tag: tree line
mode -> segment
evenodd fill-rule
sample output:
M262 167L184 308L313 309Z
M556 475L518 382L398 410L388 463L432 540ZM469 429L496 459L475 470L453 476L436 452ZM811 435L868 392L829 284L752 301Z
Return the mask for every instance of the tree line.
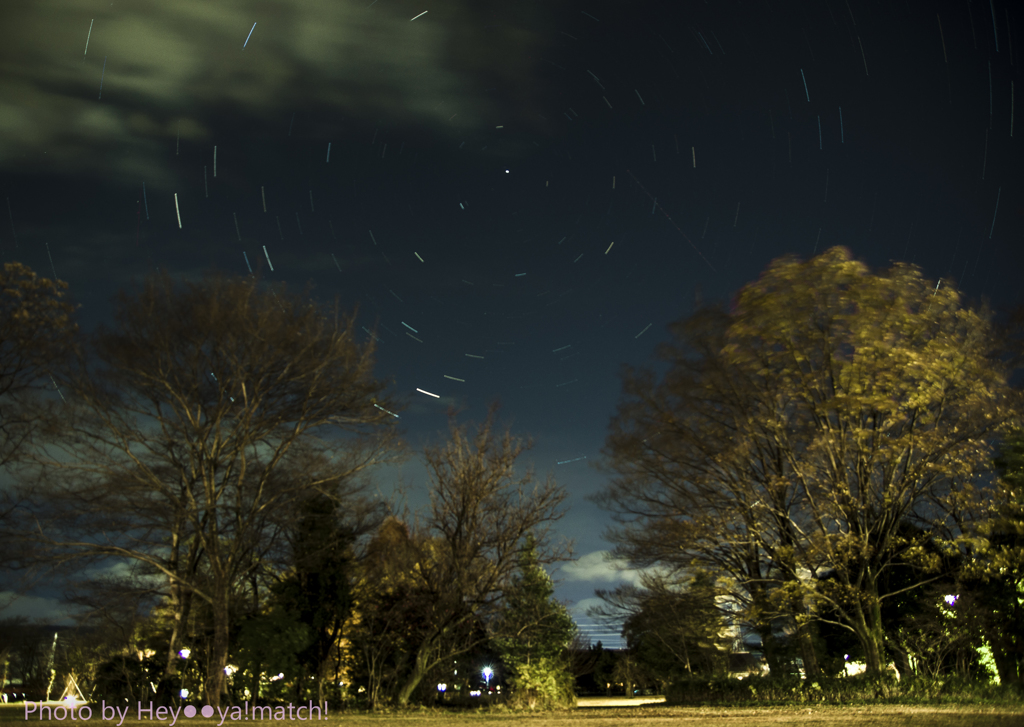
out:
M946 280L934 285L908 264L873 273L840 247L808 260L778 259L728 305L703 305L673 325L652 369L625 367L619 409L611 421L602 465L610 481L595 499L616 516L613 554L647 573L640 585L603 592L603 615L621 622L629 651L612 665L606 652L584 649L544 567L570 556L551 528L565 513L566 491L516 464L530 445L500 426L496 407L474 428L451 417L448 439L421 452L430 477L428 507L411 513L375 494L374 474L411 456L398 428L403 402L374 371L374 338L360 335L355 315L253 279L211 275L193 283L155 274L115 298L113 322L87 335L78 331L63 283L40 278L21 264L6 264L0 284L0 468L7 480L0 505L5 571L29 579L45 571L62 574L70 602L80 605L83 635L66 656L78 681L135 700L147 689L164 701L202 693L207 702L309 697L321 701L356 694L369 705L434 701L440 689L479 686L478 667L487 663L518 702L530 706L573 703L573 677L588 670L627 685L730 673L739 635L752 635L772 674L835 675L851 654L878 676L893 662L902 674L954 671L1020 683L1024 676L1024 488L1021 392L1011 379L1021 364L1020 317L998 321L986 306L970 307Z
M280 286L216 275L185 284L157 274L115 298L113 324L81 336L61 284L39 278L24 265L7 264L1 282L3 310L0 326L0 460L13 484L3 489L5 568L22 574L55 571L63 576L72 602L84 607L83 626L96 635L92 659L80 658L77 679L133 699L150 689L163 701L201 693L213 707L230 700L311 696L321 702L355 684L371 705L390 700L402 705L436 696L437 677L457 672L457 660L489 649L504 662L506 681L522 699L567 698L562 653L575 629L542 567L569 554L552 536L551 527L564 513L565 490L516 466L529 444L499 427L496 408L473 430L451 418L450 439L423 452L431 479L427 511L409 514L374 494L372 473L409 456L396 427L403 404L374 373L374 338L362 342L354 313L322 308ZM559 689L542 689L554 677Z

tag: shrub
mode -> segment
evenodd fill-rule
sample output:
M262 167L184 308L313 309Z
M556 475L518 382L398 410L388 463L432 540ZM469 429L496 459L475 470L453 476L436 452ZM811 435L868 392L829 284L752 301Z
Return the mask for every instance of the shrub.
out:
M983 681L948 678L915 677L899 681L889 677L873 677L862 675L854 677L820 678L811 682L795 677L763 677L703 679L684 679L673 682L665 691L666 703L678 705L723 705L858 704L875 703L904 704L913 703L942 704L1019 704L1024 702L1024 694L1017 688Z

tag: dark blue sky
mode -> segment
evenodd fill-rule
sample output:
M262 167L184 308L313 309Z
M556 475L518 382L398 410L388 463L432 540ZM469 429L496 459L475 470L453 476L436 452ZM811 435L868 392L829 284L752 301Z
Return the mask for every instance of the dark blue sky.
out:
M573 494L561 531L575 540L581 564L560 574L559 596L579 602L616 582L600 555L610 517L585 500L606 482L596 464L619 393L618 366L646 363L669 322L689 313L698 289L706 300L727 299L781 254L809 255L840 243L873 267L905 259L1000 308L1021 302L1024 231L1020 107L1022 11L1012 2L866 2L859 0L682 2L521 0L236 0L132 0L7 0L0 13L0 187L2 256L68 281L86 329L109 317L111 293L157 268L194 279L212 268L245 275L249 265L299 291L312 280L318 300L361 306L361 322L380 336L378 369L411 404L401 420L414 447L445 435L447 406L457 404L478 420L496 398L516 433L536 439L530 457L541 477L550 470ZM379 477L385 489L401 478L414 505L426 488L426 471L416 462Z

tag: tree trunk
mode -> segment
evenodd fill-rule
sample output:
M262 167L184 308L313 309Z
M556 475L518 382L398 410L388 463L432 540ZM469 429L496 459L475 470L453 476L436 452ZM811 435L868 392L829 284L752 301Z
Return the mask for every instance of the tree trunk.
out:
M1020 684L1022 680L1019 671L1019 667L1017 655L1005 645L1005 639L998 634L993 637L986 634L991 647L992 653L1000 683L1013 685Z
M770 676L778 676L782 675L782 665L778 657L778 645L772 631L772 627L770 623L766 624L761 624L755 625L755 630L760 636L764 657L768 664Z
M367 669L368 682L367 687L367 695L369 706L371 710L376 710L379 705L382 675L378 666L379 662L376 651L368 648L364 648L364 656Z
M254 667L252 678L252 683L250 689L251 694L250 695L251 700L255 703L259 700L261 676L262 676L262 666L258 664Z
M913 669L911 665L909 655L904 649L898 648L894 648L894 664L900 679L907 678L913 675Z
M414 659L411 672L397 695L397 701L400 706L407 706L410 698L428 672L429 668L430 653L432 644L429 638L418 649Z
M220 593L211 606L213 613L214 629L213 637L210 647L206 684L206 699L208 704L216 709L222 702L222 697L226 692L226 677L225 670L227 663L229 644L229 634L230 620L228 595Z
M172 629L168 645L167 662L165 668L165 677L169 678L178 674L178 663L182 640L187 630L191 609L192 593L180 585L171 584L173 619Z
M6 688L9 668L9 659L10 647L6 647L0 651L0 692Z
M800 646L804 669L804 676L806 680L810 680L817 679L821 674L821 670L817 660L813 637L812 625L806 623L798 625L798 638Z
M882 629L880 607L877 597L873 599L873 603L869 603L866 610L862 604L858 604L854 607L855 619L855 631L865 655L866 673L870 675L879 676L883 673L885 668L884 651L884 633ZM875 595L869 591L869 598Z

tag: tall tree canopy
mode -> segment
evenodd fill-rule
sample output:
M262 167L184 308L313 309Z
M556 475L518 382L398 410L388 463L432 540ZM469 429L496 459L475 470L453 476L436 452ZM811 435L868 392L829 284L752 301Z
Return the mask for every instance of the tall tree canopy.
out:
M616 476L599 499L621 519L614 533L618 553L639 567L659 563L681 570L696 566L732 577L733 593L770 651L773 620L785 619L796 625L806 665L815 658L805 626L817 604L828 604L840 625L858 636L872 673L884 668L884 635L880 602L899 593L880 594L879 583L891 569L912 563L917 574L909 589L927 582L937 562L924 546L927 537L954 549L978 503L975 475L987 468L991 439L1018 406L986 311L965 308L953 286L927 282L916 267L899 263L875 275L841 247L804 262L790 256L773 262L760 279L742 290L730 310L706 308L672 325L673 342L659 348L658 359L669 367L660 380L650 371L625 368L623 397L606 445L607 465Z

